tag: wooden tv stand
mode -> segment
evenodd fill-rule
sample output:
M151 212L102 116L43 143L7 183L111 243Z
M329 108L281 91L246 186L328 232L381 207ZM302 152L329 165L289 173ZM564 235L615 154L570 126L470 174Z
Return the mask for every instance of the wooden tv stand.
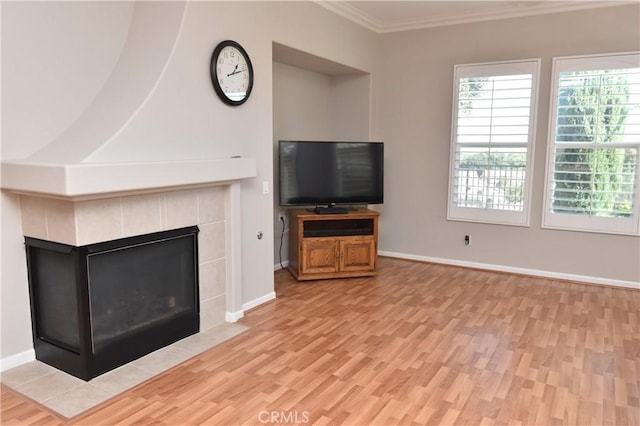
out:
M289 261L288 268L298 280L310 280L336 278L371 276L376 275L376 267L379 213L368 209L351 211L345 214L319 214L303 209L289 210Z

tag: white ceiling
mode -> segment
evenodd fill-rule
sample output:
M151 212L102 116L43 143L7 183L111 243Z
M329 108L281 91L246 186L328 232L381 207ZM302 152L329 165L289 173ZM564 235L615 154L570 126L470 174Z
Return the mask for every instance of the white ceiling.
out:
M488 1L483 0L467 1L450 0L446 1L420 0L406 1L378 1L358 0L354 1L338 0L315 0L322 6L378 33L382 33L440 26L524 16L569 11L592 8L613 6L632 3L637 3L637 0L631 1L558 0Z

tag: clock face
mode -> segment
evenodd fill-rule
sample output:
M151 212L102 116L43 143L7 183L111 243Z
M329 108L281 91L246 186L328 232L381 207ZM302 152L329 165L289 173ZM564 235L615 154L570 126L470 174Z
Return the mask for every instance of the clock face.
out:
M253 85L253 69L249 58L246 52L238 43L228 40L219 44L214 51L211 61L211 75L213 84L216 91L219 96L225 103L235 106L242 104L248 99Z

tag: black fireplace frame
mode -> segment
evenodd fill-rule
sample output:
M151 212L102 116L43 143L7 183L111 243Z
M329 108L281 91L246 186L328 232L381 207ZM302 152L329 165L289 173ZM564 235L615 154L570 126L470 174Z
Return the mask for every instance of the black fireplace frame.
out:
M191 335L198 333L200 326L199 311L198 234L199 230L197 226L158 232L82 246L73 246L29 237L25 237L30 297L33 340L36 358L41 361L86 381ZM193 310L176 315L165 321L161 320L133 334L119 337L98 352L94 352L92 342L92 328L90 310L89 277L87 256L125 247L144 245L153 240L164 240L176 238L190 238L193 245L193 271L195 282ZM78 347L74 349L43 336L37 299L40 284L37 272L38 263L36 257L39 249L58 253L69 258L73 264L75 283L69 284L74 286L77 303L77 312L70 314L77 316Z

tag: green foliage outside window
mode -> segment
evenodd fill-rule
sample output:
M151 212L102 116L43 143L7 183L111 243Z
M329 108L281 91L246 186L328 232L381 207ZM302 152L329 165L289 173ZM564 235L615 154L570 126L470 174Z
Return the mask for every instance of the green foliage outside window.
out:
M572 73L561 85L559 91L556 136L557 146L554 178L555 182L553 208L554 212L603 216L625 217L631 215L632 201L632 192L635 163L635 150L616 147L607 148L605 145L622 141L629 107L629 88L626 75L615 72L600 72L594 73ZM589 147L581 147L580 144L589 144Z

